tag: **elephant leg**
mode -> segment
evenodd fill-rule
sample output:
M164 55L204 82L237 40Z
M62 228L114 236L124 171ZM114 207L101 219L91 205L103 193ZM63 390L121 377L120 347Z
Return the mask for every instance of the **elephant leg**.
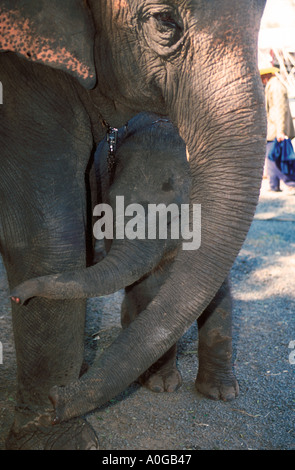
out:
M85 301L52 301L37 298L32 300L22 307L12 303L12 317L17 360L18 389L14 423L6 443L8 449L80 449L95 445L96 437L92 430L84 420L78 419L56 426L51 426L51 416L52 408L48 396L50 388L55 384L65 385L78 378L83 360L84 346ZM81 217L63 218L53 226L50 218L36 203L35 210L44 217L32 217L26 209L26 215L30 222L30 227L15 216L24 213L25 208L20 204L17 209L10 206L9 211L5 213L9 220L16 220L19 226L10 224L3 241L4 250L3 257L7 272L10 287L32 275L56 272L63 266L74 267L85 265L85 248L84 225ZM59 194L60 200L68 203L63 194ZM42 219L42 233L39 231ZM35 203L38 198L36 194Z
M121 319L122 327L125 328L141 313L154 298L167 276L165 268L153 272L142 280L125 289L125 296L122 304L121 315ZM139 378L139 383L154 392L172 392L179 388L182 382L181 376L177 368L176 360L177 348L177 344L175 344L156 362L144 373Z
M86 266L86 214L85 169L92 150L92 135L87 126L87 116L81 109L70 82L64 84L63 76L55 75L53 71L37 67L33 75L30 65L10 55L1 56L1 79L7 95L1 121L1 164L0 187L1 252L6 270L10 289L33 277ZM56 384L63 386L79 378L84 349L85 300L58 301L35 298L23 306L12 303L12 317L17 366L17 403L14 422L6 443L7 449L84 449L97 446L95 434L84 420L76 419L62 425L52 426L52 405L48 397L50 388ZM80 122L81 134L74 130Z
M238 384L232 370L232 302L229 282L228 278L223 284L210 304L198 319L199 337L198 355L199 359L199 367L196 382L196 387L198 391L207 397L215 400L220 399L227 401L234 399L238 395L239 389Z

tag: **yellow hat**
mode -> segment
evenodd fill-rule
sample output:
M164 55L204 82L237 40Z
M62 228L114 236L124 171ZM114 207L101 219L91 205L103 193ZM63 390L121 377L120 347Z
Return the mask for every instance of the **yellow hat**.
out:
M269 67L260 69L260 75L275 74L279 72L280 71L279 68L278 68L271 66Z

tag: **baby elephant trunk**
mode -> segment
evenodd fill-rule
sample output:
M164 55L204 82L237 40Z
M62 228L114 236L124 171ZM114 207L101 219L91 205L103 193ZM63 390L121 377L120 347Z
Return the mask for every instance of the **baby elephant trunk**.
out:
M113 293L137 281L142 277L153 269L160 261L165 251L165 244L160 241L156 243L152 240L121 240L114 242L107 256L101 261L95 265L81 270L65 272L61 274L43 276L25 281L14 289L11 293L11 299L15 302L21 305L33 297L43 297L56 300L77 299L96 297Z

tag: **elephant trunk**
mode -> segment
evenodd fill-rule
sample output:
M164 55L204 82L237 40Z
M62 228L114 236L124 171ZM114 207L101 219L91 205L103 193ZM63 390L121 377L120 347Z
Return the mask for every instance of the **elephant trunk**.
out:
M55 423L91 411L122 391L163 355L201 314L217 292L229 271L244 241L251 223L259 195L265 151L265 133L266 125L263 92L255 61L255 50L253 46L253 57L248 62L253 67L243 71L244 62L223 63L222 58L218 58L220 85L219 96L204 74L200 79L206 90L207 99L203 100L204 90L188 90L187 96L182 96L182 102L195 103L188 113L184 109L171 112L188 147L193 183L190 203L202 205L201 247L195 251L180 250L174 263L169 278L153 301L118 337L108 350L101 355L91 369L78 381L64 388L56 387L51 390L50 398L55 408ZM198 123L192 123L193 113L197 114ZM211 65L204 63L204 69ZM215 71L212 65L211 76Z
M79 299L84 299L113 293L137 281L142 277L153 269L160 261L165 251L162 241L147 240L143 242L144 246L136 240L116 240L113 243L107 255L102 261L91 267L79 270L66 272L59 274L43 276L25 281L14 289L11 293L12 300L21 305L25 303L30 298L38 296L56 300Z

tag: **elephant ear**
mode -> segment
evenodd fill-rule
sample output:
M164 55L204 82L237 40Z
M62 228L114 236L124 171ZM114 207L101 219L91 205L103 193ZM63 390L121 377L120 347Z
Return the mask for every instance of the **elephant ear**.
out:
M29 60L45 64L65 71L74 76L87 88L95 87L96 79L93 53L94 47L94 28L91 15L85 0L1 0L0 13L0 51L13 51Z

